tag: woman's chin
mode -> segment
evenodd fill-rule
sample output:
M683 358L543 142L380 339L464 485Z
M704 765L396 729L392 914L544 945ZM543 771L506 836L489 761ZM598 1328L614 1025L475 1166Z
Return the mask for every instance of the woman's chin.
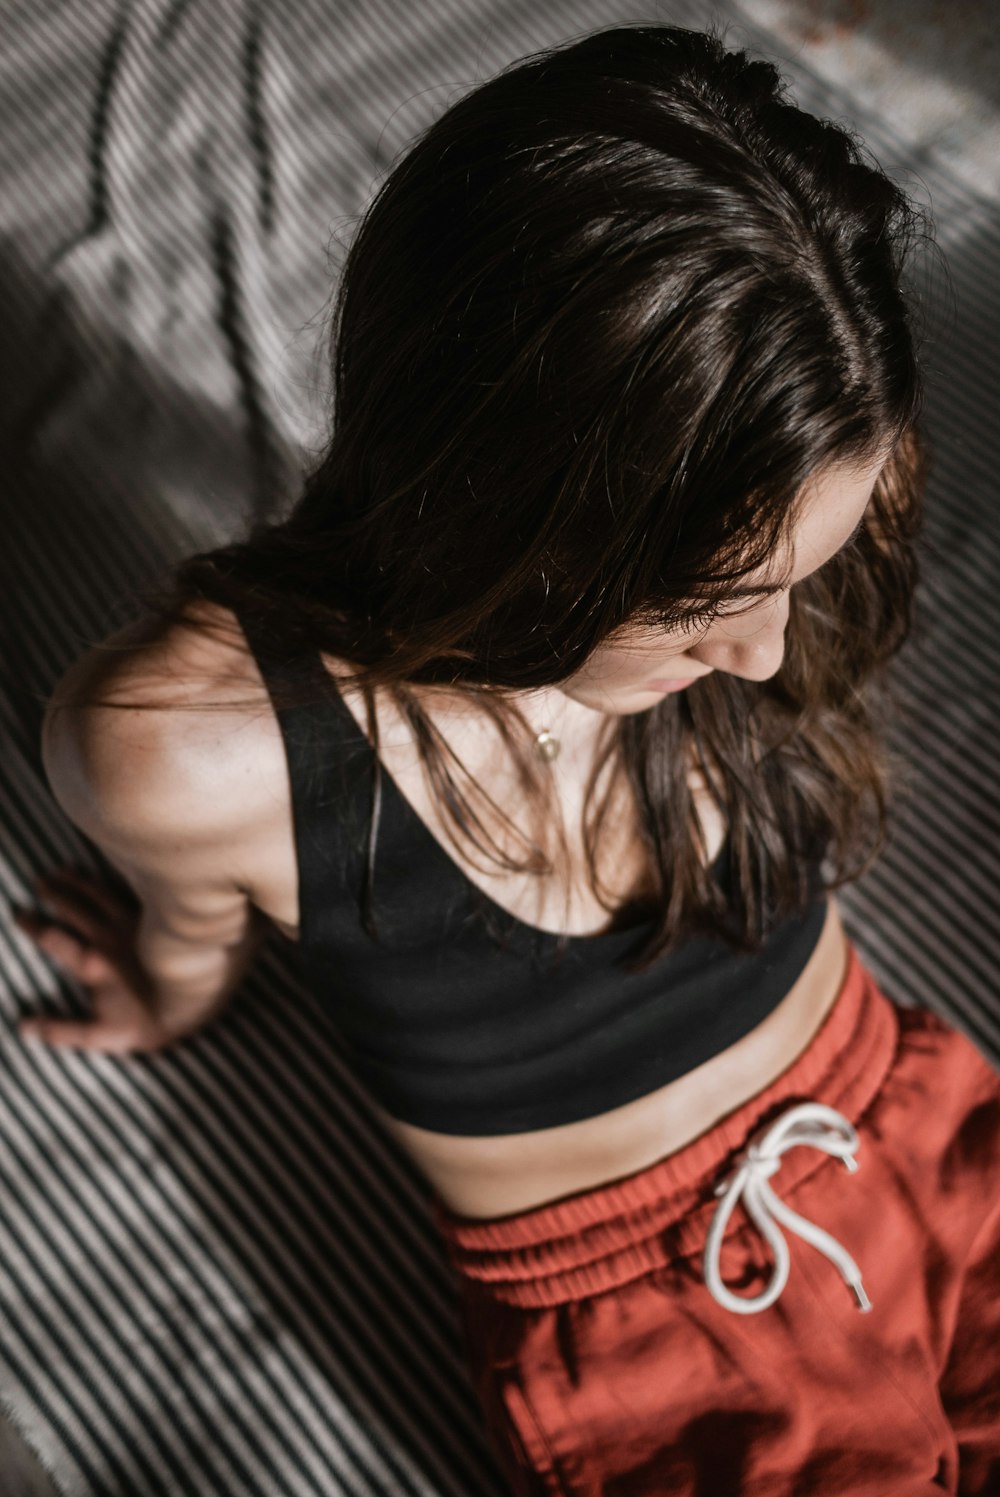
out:
M564 694L579 704L608 715L631 715L647 710L664 697L684 688L677 686L653 686L647 683L626 686L602 687L572 683L560 687Z

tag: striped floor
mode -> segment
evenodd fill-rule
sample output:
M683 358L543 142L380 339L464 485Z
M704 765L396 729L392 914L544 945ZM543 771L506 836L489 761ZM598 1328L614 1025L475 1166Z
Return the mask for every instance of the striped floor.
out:
M45 695L72 657L127 616L129 590L186 552L218 541L292 497L303 452L323 430L316 350L339 251L377 178L412 134L468 87L519 54L603 24L651 17L628 4L470 0L336 6L320 0L87 0L48 0L40 7L0 0L0 431L5 519L0 556L0 822L0 1410L65 1497L314 1497L338 1493L497 1497L502 1491L462 1372L454 1300L419 1177L382 1132L343 1063L335 1030L273 946L220 1025L163 1055L124 1060L23 1046L11 1026L25 1011L82 1011L81 998L9 923L8 903L28 902L33 874L65 859L100 866L48 797L39 769L38 728ZM913 778L881 865L841 897L853 938L889 993L948 1015L1000 1063L997 741L1000 734L1000 528L997 521L1000 215L995 204L955 185L798 63L788 68L802 105L851 123L933 211L942 254L921 256L933 453L919 635L899 661L896 745ZM724 7L677 2L656 5L654 18L698 25ZM741 35L772 55L780 45L747 27Z

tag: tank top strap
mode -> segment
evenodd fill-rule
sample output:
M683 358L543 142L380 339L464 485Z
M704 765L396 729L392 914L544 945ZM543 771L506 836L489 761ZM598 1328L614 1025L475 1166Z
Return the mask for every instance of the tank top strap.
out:
M373 752L316 651L291 654L252 618L239 614L239 622L268 691L281 731L288 765L299 875L299 936L303 945L331 932L331 922L342 920L356 930L363 897L373 790ZM303 690L302 702L283 703L277 689L280 684Z

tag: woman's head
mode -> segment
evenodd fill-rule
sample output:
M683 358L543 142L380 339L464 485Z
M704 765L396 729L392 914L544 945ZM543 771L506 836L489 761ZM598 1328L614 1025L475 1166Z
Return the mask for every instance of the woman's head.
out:
M598 645L624 626L682 627L790 553L803 496L828 473L874 472L915 417L920 386L898 277L913 218L904 196L844 132L783 102L778 71L699 32L639 25L605 31L514 65L452 106L391 172L361 224L346 261L335 322L335 434L286 530L290 551L307 557L314 586L358 621L353 658L404 678L531 688L575 676Z
M459 779L417 685L435 684L472 693L520 757L523 784L541 803L552 788L530 757L519 692L554 687L608 713L616 734L591 775L584 820L593 888L603 898L594 853L621 769L633 788L653 869L655 929L645 960L699 930L754 945L769 920L803 907L808 860L825 850L834 888L869 868L886 840L889 759L865 689L910 633L922 484L920 381L900 278L919 214L845 129L813 118L785 100L777 69L700 32L641 25L604 31L512 66L450 107L392 170L360 224L343 269L333 324L333 421L329 440L287 520L256 525L245 540L187 560L175 572L171 618L183 617L185 600L205 596L268 629L290 661L316 651L347 663L364 691L377 750L376 688L407 714L437 802L463 841L507 869L551 869L538 845L519 861L485 829L493 812ZM687 768L694 760L728 828L734 884L724 891L707 870ZM288 703L312 688L291 670L280 688ZM652 681L699 677L679 694L647 689ZM373 860L379 796L374 794L368 857Z

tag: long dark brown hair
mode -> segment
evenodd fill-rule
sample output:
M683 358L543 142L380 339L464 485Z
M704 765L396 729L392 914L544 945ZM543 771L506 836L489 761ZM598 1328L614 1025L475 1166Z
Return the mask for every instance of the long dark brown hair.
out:
M361 221L343 267L331 325L331 436L287 518L255 524L244 540L185 559L146 603L159 626L211 627L191 605L201 598L255 621L290 663L307 651L341 659L364 694L379 780L376 688L405 713L455 843L507 869L554 871L537 838L515 857L490 832L486 798L456 764L425 708L427 685L465 694L490 715L519 763L528 802L544 809L552 783L528 753L527 724L510 694L566 681L599 645L639 622L672 627L710 618L735 582L787 541L804 483L834 463L862 465L891 450L857 541L793 589L784 662L774 678L759 683L716 672L644 712L614 719L588 789L585 844L598 898L595 850L609 801L609 764L632 786L655 885L641 904L655 926L641 964L698 932L753 950L773 921L804 908L808 861L824 854L829 889L864 873L884 847L895 763L885 743L886 665L910 633L925 452L918 426L921 386L903 272L922 216L847 130L795 108L774 65L726 47L720 34L643 24L609 29L517 62L452 105L391 170ZM733 887L723 890L709 868L685 766L696 762L728 828Z

